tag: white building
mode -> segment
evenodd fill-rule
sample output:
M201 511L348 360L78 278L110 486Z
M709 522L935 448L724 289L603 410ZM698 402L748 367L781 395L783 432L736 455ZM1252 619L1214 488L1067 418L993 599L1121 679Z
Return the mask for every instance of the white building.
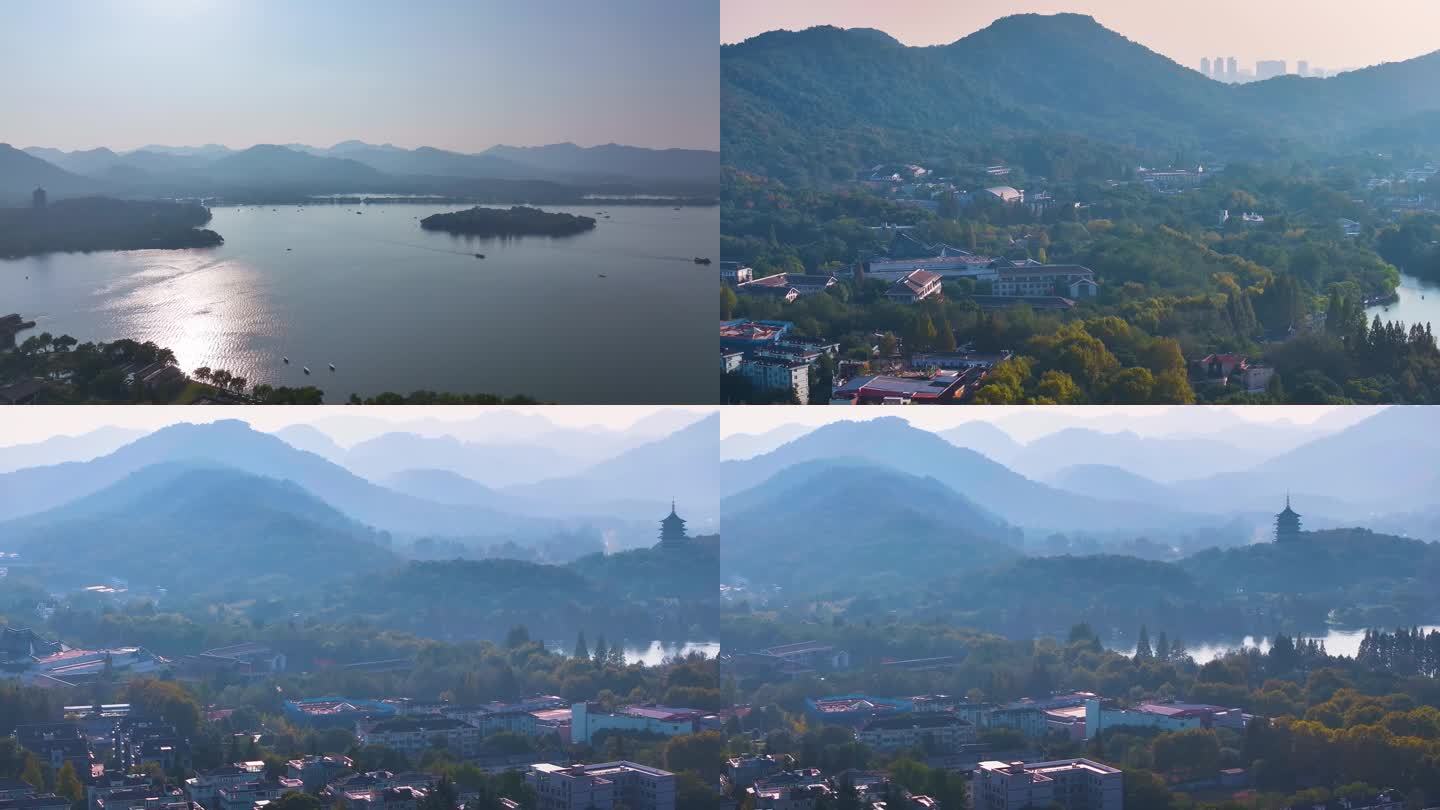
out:
M651 733L667 736L676 736L695 733L698 729L702 713L695 710L651 705L623 707L614 712L604 712L596 705L585 703L577 703L572 705L571 718L571 742L577 744L588 743L596 733L607 730Z
M1174 703L1143 703L1130 708L1107 707L1098 699L1086 700L1086 738L1092 738L1103 731L1118 727L1152 728L1169 732L1195 728L1226 727L1239 730L1245 726L1242 709L1202 704Z
M1034 763L989 761L978 763L972 784L974 810L1018 810L1058 805L1066 810L1123 810L1123 775L1120 770L1091 760L1081 758Z
M721 261L720 266L720 276L722 282L733 286L753 280L754 272L752 268L737 262Z
M1078 265L1042 265L1032 264L1009 267L1000 267L995 270L996 275L992 285L992 295L1021 297L1060 296L1073 299L1094 297L1099 293L1092 270Z
M547 763L533 764L525 776L526 783L537 793L537 810L612 810L618 803L631 810L676 810L676 786L674 773L626 761L617 761L592 765L561 766Z
M759 390L772 391L790 390L794 392L799 402L803 404L809 401L809 364L798 361L788 361L755 359L742 362L739 367L739 372Z

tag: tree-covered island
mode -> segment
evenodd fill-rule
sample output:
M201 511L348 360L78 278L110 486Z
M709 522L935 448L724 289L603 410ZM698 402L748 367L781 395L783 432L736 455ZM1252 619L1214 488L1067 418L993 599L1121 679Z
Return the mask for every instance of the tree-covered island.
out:
M421 227L427 230L438 230L458 234L486 236L523 236L527 235L568 236L591 230L597 225L594 218L561 213L552 213L528 206L514 206L508 209L477 207L466 210L432 215L421 220Z

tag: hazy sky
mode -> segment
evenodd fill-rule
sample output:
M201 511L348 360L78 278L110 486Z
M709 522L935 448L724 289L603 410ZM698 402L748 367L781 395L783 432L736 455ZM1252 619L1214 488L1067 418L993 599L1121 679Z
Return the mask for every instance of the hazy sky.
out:
M798 408L791 406L721 408L721 436L763 433L789 423L817 427L834 421L870 419L885 416L901 416L918 428L940 431L974 420L991 421L1018 440L1027 441L1069 427L1087 427L1108 432L1127 430L1142 435L1165 435L1224 430L1223 426L1236 420L1255 423L1287 422L1335 431L1375 414L1380 408L1371 406L1162 406L1062 406L906 407L899 408L857 407Z
M476 152L498 143L532 145L570 141L586 146L614 142L651 147L718 148L718 0L109 0L5 0L0 11L0 141L22 146L131 149L144 145L303 143L324 147L349 139Z
M926 45L952 42L1008 14L1073 12L1089 14L1108 27L1187 66L1198 68L1201 57L1236 56L1241 66L1253 69L1257 59L1286 59L1292 72L1297 60L1308 60L1312 65L1332 69L1408 59L1440 48L1440 3L1435 0L1375 0L1359 5L1347 0L963 0L891 0L882 3L865 0L722 0L721 23L722 42L735 42L770 29L799 29L821 24L882 29L906 44Z
M110 406L41 406L5 409L5 419L0 420L0 446L35 443L58 435L78 435L104 427L152 430L179 423L206 423L224 419L242 419L258 430L272 431L294 424L324 424L324 430L346 445L389 430L405 430L420 423L463 422L493 418L498 421L508 414L540 415L560 428L596 426L613 430L625 430L640 420L668 410L687 415L678 421L702 418L714 408L665 406L379 406L363 408L337 405L331 406L144 407Z

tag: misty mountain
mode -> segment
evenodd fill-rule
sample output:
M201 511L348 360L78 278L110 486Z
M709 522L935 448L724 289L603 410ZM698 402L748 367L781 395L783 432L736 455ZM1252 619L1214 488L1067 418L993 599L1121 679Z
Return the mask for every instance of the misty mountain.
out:
M163 428L95 460L31 468L0 475L0 519L24 516L60 506L101 489L142 468L156 464L186 462L222 464L243 472L292 481L350 518L375 528L403 535L525 535L554 529L555 522L478 508L440 504L392 491L370 482L314 454L297 450L275 436L254 430L241 421L227 420L204 425L178 424Z
M55 149L39 147L30 147L22 151L74 174L95 177L103 176L108 170L122 163L120 156L109 149L104 147L88 150L65 152Z
M26 206L30 205L31 193L38 187L44 187L50 195L94 193L103 189L102 184L92 179L81 177L7 144L0 143L0 207L11 206Z
M673 498L682 517L692 521L692 531L702 531L706 523L718 520L719 497L715 464L719 451L719 414L714 413L675 433L632 449L571 476L504 488L504 494L530 503L533 507L557 515L592 509L604 504L608 513L640 520L652 518L658 520L668 512Z
M383 480L408 469L445 470L489 487L500 487L535 482L554 475L558 470L571 470L579 466L576 459L532 441L482 444L461 441L451 436L428 437L410 433L395 432L383 434L355 445L346 452L340 462L350 470L372 480Z
M463 505L494 506L506 506L507 499L480 483L449 470L439 469L412 469L398 472L383 479L382 483L392 490L439 503Z
M978 570L1018 558L1019 532L939 481L851 459L825 459L793 465L723 501L725 539L721 551L723 578L741 577L761 583L815 591L844 590L848 585L877 590L961 570Z
M145 431L106 426L83 434L54 436L39 442L0 447L0 474L24 468L73 461L86 461L111 452L143 435Z
M1095 531L1165 527L1192 523L1195 517L1170 504L1149 504L1120 497L1104 501L1068 493L1026 478L971 450L954 446L936 434L915 428L896 416L857 422L836 422L820 428L772 452L746 461L728 461L720 463L721 496L730 496L795 464L822 459L857 458L917 475L931 477L1012 524L1026 528Z
M1423 406L1396 406L1385 409L1346 429L1313 440L1245 471L1212 476L1174 485L1187 498L1225 498L1238 505L1253 503L1245 498L1259 497L1273 503L1277 495L1286 491L1303 492L1390 512L1413 510L1434 499L1436 476L1434 457L1440 453L1440 435L1434 431L1434 420Z
M1079 462L1119 467L1141 477L1157 481L1171 481L1245 469L1267 458L1271 454L1248 446L1235 446L1225 441L1223 436L1180 438L1142 436L1132 432L1102 432L1085 428L1067 428L1036 439L1010 455L1005 464L1031 478L1048 479L1061 469Z
M1009 466L1012 459L1024 450L1024 445L1018 442L1002 429L988 421L977 419L965 422L955 427L936 433L956 446L972 450L994 461Z
M1047 479L1049 484L1066 491L1094 498L1106 499L1118 496L1150 502L1165 502L1175 499L1175 494L1163 485L1125 469L1103 464L1079 464L1061 468Z
M245 150L219 158L202 170L207 179L220 185L246 188L271 187L294 188L324 186L339 192L371 191L387 180L385 174L358 161L340 158L320 157L290 150L277 145L257 145Z
M198 146L171 146L150 144L141 147L138 151L212 160L231 154L235 151L225 146L217 144L209 144Z
M747 459L759 454L769 452L807 433L811 428L803 425L789 424L758 434L743 433L732 435L721 440L721 458L727 460L740 460Z
M688 149L651 149L613 144L584 148L569 142L535 147L518 147L501 145L490 148L481 154L537 169L564 174L657 180L678 180L718 182L720 174L720 153L715 151Z
M534 169L494 155L471 155L427 147L407 151L390 145L375 146L356 141L348 141L316 153L327 157L353 160L391 175L430 175L477 178L536 179L541 175Z
M52 569L54 577L79 584L116 577L138 584L162 587L177 593L253 593L258 590L309 586L399 565L399 559L383 545L389 538L344 516L292 482L257 476L221 467L169 463L142 467L106 487L61 507L15 520L0 527L8 548L18 551L26 563Z
M272 433L296 449L312 453L343 466L341 459L345 456L346 450L334 441L329 435L309 424L295 424L277 430Z
M1128 160L1172 157L1177 149L1229 158L1285 156L1298 149L1337 144L1350 134L1440 107L1440 54L1322 79L1279 78L1242 86L1218 83L1104 27L1088 16L1022 14L1002 19L945 47L907 47L877 30L821 27L798 32L773 31L722 49L722 147L727 165L794 181L824 183L873 162L907 158L981 161L1005 153L1019 162L1037 158L1036 173L1047 174L1038 144L1066 145L1083 151L1100 142Z

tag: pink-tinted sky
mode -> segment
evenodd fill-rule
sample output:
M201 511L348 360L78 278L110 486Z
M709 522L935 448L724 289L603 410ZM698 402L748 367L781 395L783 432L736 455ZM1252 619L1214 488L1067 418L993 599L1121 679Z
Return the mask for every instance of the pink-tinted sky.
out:
M1009 14L1074 12L1092 15L1102 24L1185 65L1196 67L1202 57L1233 56L1252 70L1257 59L1286 59L1293 72L1296 60L1307 60L1314 66L1331 69L1362 66L1411 58L1440 48L1440 0L1372 0L1363 4L1342 0L885 0L721 0L721 42L733 43L770 29L799 29L821 24L879 29L910 45L950 43Z

